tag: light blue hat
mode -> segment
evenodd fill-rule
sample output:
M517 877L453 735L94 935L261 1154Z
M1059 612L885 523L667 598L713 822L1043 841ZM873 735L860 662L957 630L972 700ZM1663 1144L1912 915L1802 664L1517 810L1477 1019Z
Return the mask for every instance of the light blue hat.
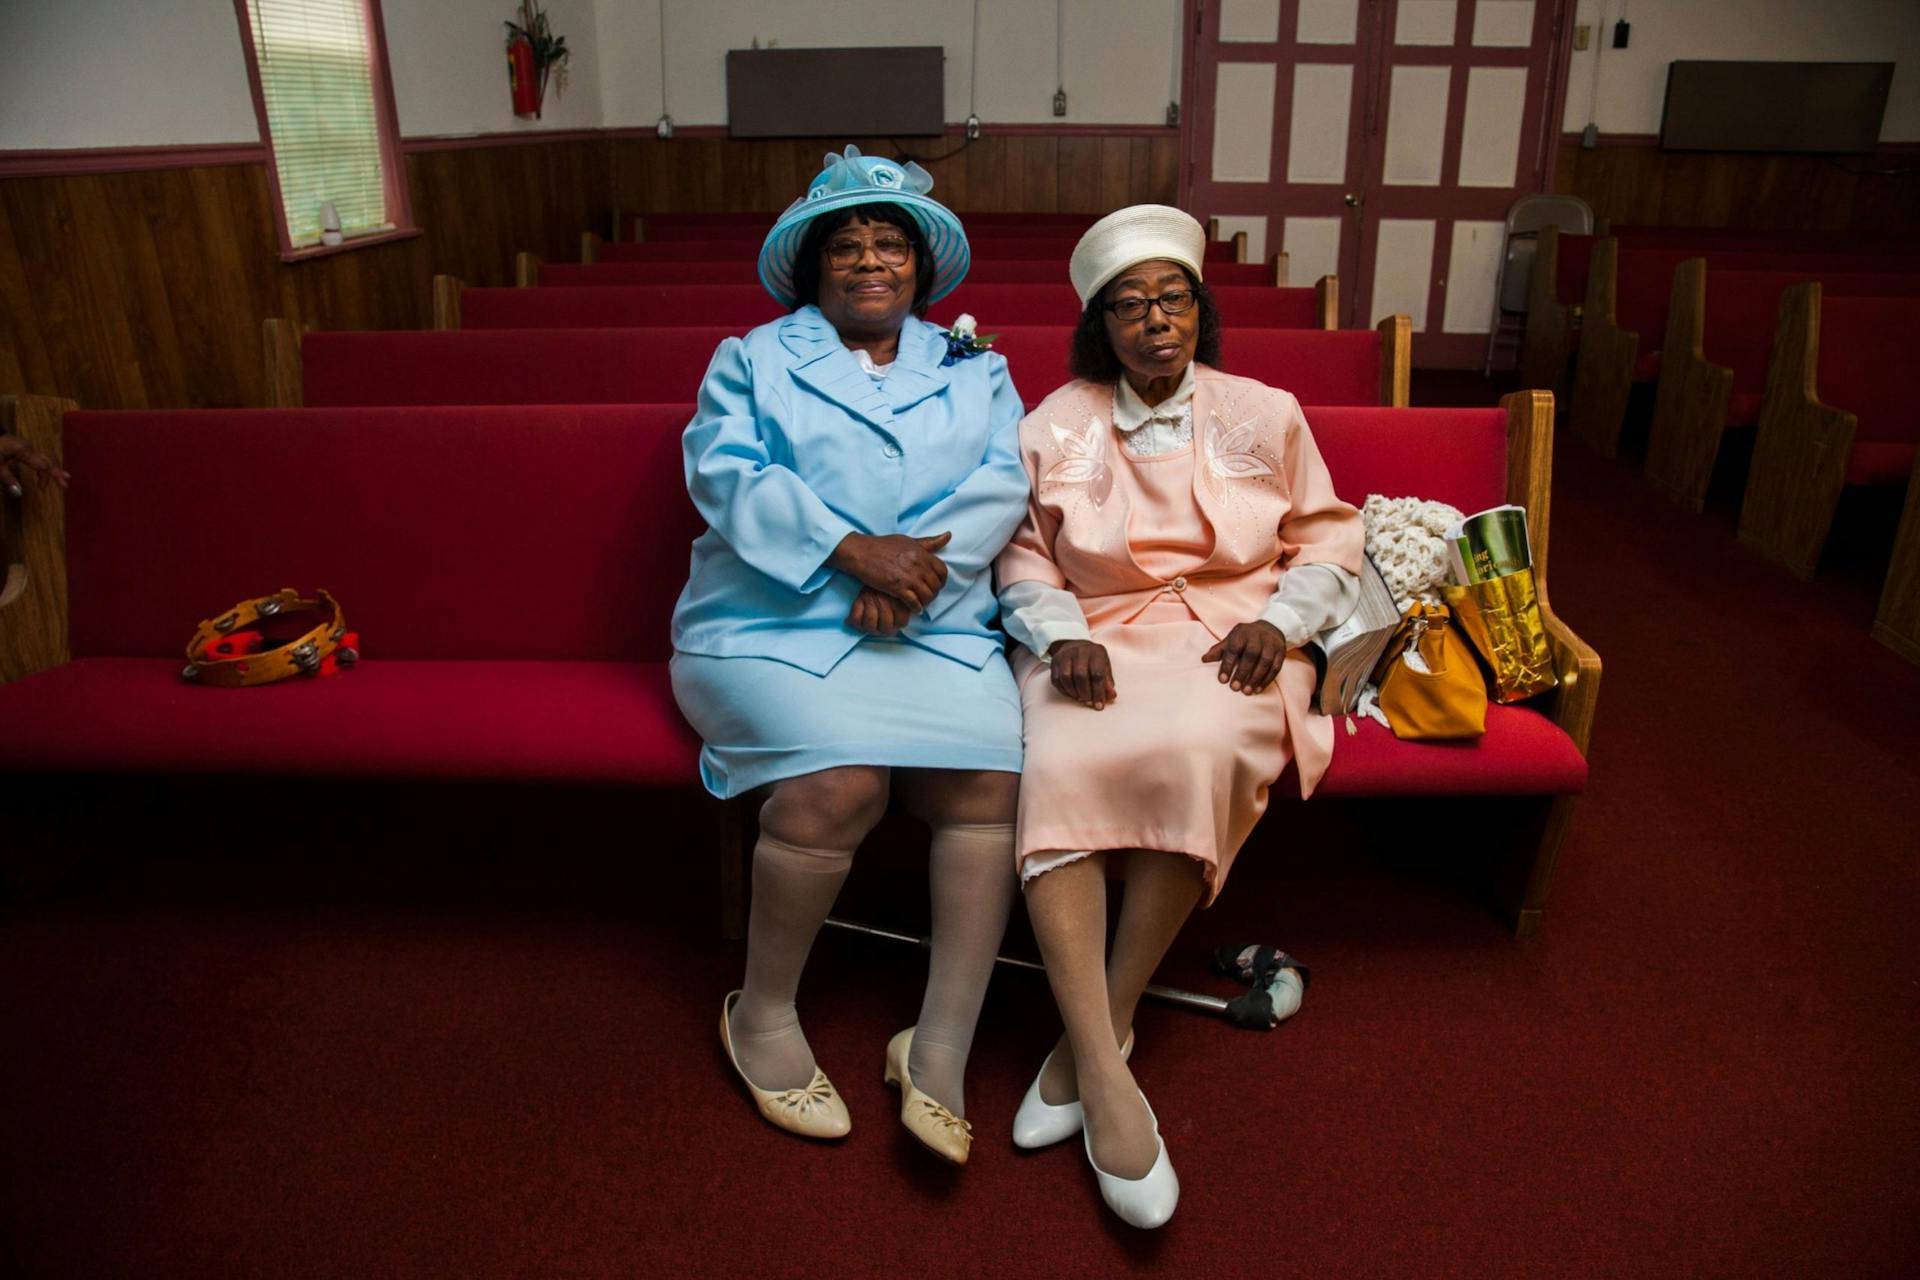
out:
M916 220L935 264L929 303L950 293L962 280L970 267L970 250L960 222L951 211L925 194L933 187L933 177L917 163L898 164L885 158L863 156L855 145L847 145L844 155L826 154L824 170L812 181L806 196L793 202L781 215L763 243L757 268L763 286L783 305L794 305L793 270L796 255L814 217L856 205L883 202L898 205Z

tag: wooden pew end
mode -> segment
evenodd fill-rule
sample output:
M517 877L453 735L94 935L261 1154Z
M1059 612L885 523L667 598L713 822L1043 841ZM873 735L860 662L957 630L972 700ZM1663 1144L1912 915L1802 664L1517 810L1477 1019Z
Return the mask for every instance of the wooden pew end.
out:
M297 408L303 406L303 375L300 328L295 321L279 318L268 318L262 321L262 340L267 408Z
M446 274L435 274L432 284L432 328L437 331L459 330L462 326L461 298L465 285L461 278Z
M1410 317L1404 315L1393 315L1382 320L1376 327L1382 338L1379 399L1381 406L1406 407L1410 404L1411 347Z
M35 482L22 500L0 495L0 557L4 564L4 578L0 590L0 683L17 680L69 661L68 594L65 552L65 493L56 484ZM63 461L64 414L78 408L76 402L45 396L0 396L0 433L13 434L57 463Z

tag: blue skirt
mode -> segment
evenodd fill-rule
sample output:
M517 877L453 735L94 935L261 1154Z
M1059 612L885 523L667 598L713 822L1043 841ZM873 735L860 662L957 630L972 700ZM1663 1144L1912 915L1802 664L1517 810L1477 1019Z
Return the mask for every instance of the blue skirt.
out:
M675 653L670 668L675 697L684 715L702 738L701 777L708 790L723 800L783 779L848 765L1019 772L1023 761L1021 698L1006 661L998 653L977 670L909 643L871 639L862 641L824 677L773 659L747 656L725 657Z

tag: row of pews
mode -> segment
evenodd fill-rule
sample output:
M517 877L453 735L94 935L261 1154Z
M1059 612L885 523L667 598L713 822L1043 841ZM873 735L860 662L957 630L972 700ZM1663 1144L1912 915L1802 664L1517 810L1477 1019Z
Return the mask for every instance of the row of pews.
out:
M1737 519L1741 543L1804 581L1813 578L1845 492L1906 487L1906 503L1873 628L1876 639L1920 663L1920 439L1920 364L1908 355L1920 322L1920 239L1824 233L1770 233L1712 229L1621 227L1592 236L1542 232L1533 272L1521 374L1528 385L1565 389L1569 433L1604 457L1617 455L1637 409L1646 420L1644 478L1657 492L1688 511L1703 511L1717 467L1727 477L1750 451Z
M563 782L696 792L698 744L671 699L668 622L701 521L685 494L679 439L715 345L779 314L750 276L759 238L707 216L623 224L674 250L667 259L547 265L522 255L517 287L495 290L436 280L439 327L427 331L305 332L279 319L264 322L269 408L99 412L42 396L0 401L0 426L66 462L77 478L72 494L46 489L25 506L23 588L0 600L0 775L175 773L488 783ZM1292 290L1272 264L1209 260L1224 320L1224 366L1294 391L1344 497L1413 493L1473 510L1513 501L1535 513L1535 578L1560 686L1525 704L1489 707L1486 736L1468 745L1402 741L1370 720L1351 726L1314 802L1464 798L1499 849L1489 868L1504 917L1522 935L1538 928L1556 858L1585 784L1601 659L1552 611L1548 574L1553 399L1526 391L1484 408L1409 408L1407 317L1353 332L1332 327L1333 280ZM286 584L325 586L342 602L367 654L347 675L251 693L210 694L182 672L179 642L195 613ZM1079 308L1065 279L1072 246L1091 219L1039 217L1002 236L975 222L975 275L935 321L971 309L1033 404L1065 380L1067 343ZM719 867L723 928L736 938L743 929L747 862L734 809L722 813ZM996 244L1051 239L1050 258L991 257ZM726 241L733 260L692 246Z
M285 320L267 320L263 335L270 403L275 407L405 404L615 403L692 401L717 343L784 313L758 283L755 264L768 215L753 215L763 224L755 235L743 221L702 222L649 217L647 241L606 243L592 233L583 237L581 264L549 264L526 252L516 255L514 287L474 287L447 275L433 281L433 331L300 332ZM1223 320L1223 362L1230 370L1287 388L1308 405L1408 405L1410 398L1411 335L1407 316L1390 316L1372 330L1344 331L1337 328L1338 281L1330 275L1305 288L1272 283L1286 271L1284 255L1267 264L1236 262L1243 242L1210 241L1206 272ZM969 229L974 262L966 282L929 310L929 321L945 326L964 313L976 316L981 334L991 334L1029 408L1068 379L1067 358L1081 306L1066 276L1071 248L1092 218L1076 217L1005 231ZM662 251L616 260L614 251Z

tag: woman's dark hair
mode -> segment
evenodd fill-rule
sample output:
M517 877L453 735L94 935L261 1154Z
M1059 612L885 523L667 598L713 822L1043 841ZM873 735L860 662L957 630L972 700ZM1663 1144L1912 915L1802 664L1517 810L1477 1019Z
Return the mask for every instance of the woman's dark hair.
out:
M1108 384L1117 382L1124 368L1114 352L1106 330L1102 288L1088 303L1074 331L1068 369L1076 377L1090 382ZM1183 266L1182 271L1195 294L1199 320L1195 360L1214 368L1220 368L1221 328L1218 311L1208 286L1194 278L1191 271Z
M792 280L795 300L790 310L819 302L822 251L830 236L857 221L889 224L898 228L913 247L916 279L912 312L916 317L925 316L933 286L935 266L925 236L918 223L905 209L896 204L875 202L860 204L816 217L798 247L792 272Z

